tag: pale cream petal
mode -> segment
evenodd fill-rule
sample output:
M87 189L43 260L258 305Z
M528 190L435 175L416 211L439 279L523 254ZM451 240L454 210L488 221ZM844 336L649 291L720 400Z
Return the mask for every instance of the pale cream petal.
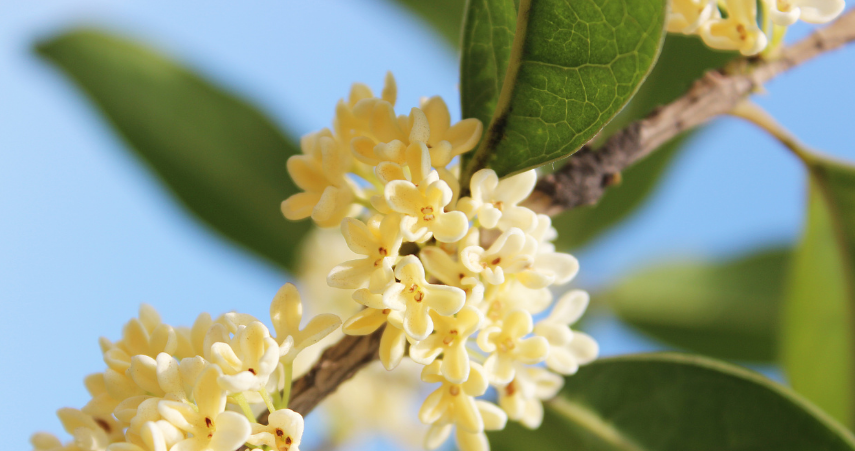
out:
M420 408L418 416L420 421L426 424L432 424L441 418L447 407L448 402L445 398L444 394L446 389L444 385L443 386L431 393L425 400Z
M179 369L185 393L191 393L193 387L194 387L199 376L208 364L203 357L199 356L188 358L182 359L179 365Z
M351 153L342 151L333 138L329 137L323 137L319 139L322 155L322 168L325 176L330 183L337 185L342 184L344 174L349 171L352 165L352 157Z
M553 321L549 318L548 318L536 324L533 331L537 335L546 338L551 347L554 346L561 346L570 342L573 338L573 332L565 325L561 323Z
M387 72L387 73L384 79L384 86L381 93L381 98L386 101L390 103L391 105L395 105L397 97L397 87L396 82L391 72Z
M352 155L359 161L371 166L375 165L380 161L374 151L374 148L376 144L371 138L359 136L352 139L350 145ZM320 191L322 188L317 190Z
M337 315L329 313L324 313L313 317L300 333L300 341L295 343L295 348L302 349L317 343L338 328L343 323Z
M434 96L429 99L422 105L422 109L426 117L430 127L430 139L426 142L432 146L436 146L442 140L447 140L446 134L450 126L450 116L448 108L446 104L442 98L438 96Z
M498 177L494 171L490 169L482 169L473 174L470 183L470 190L472 194L472 198L477 202L487 202L492 199L492 195L499 182Z
M514 357L519 361L526 364L533 364L541 362L545 359L549 352L549 344L545 338L538 336L534 336L519 341L514 351Z
M62 444L58 438L52 434L44 432L38 432L33 434L30 438L30 442L36 450L43 451L50 450L56 448L61 448Z
M455 346L447 348L444 354L442 361L441 372L450 383L460 384L468 379L470 371L470 362L468 354L465 348L465 343L461 342L459 346ZM411 354L412 356L412 347Z
M520 392L518 392L519 389L517 381L513 381L506 386L500 389L499 404L510 420L519 421L524 414L525 410L525 400Z
M399 164L405 164L406 144L399 140L394 140L387 143L382 142L375 145L374 152L379 160L393 162Z
M429 140L431 134L431 130L429 126L428 120L423 111L414 107L410 111L408 127L410 131L409 134L409 142L412 143L418 142L425 143Z
M800 18L807 23L820 24L829 22L839 16L846 6L844 0L793 0L792 3L800 8L801 12Z
M429 383L433 383L444 382L445 380L440 371L441 365L441 361L436 360L423 368L420 377L423 382Z
M494 199L510 205L515 205L527 198L531 193L534 188L537 181L537 172L533 169L504 179L499 183L494 192Z
M424 447L430 451L438 448L447 440L451 433L453 428L453 424L447 423L441 424L437 423L432 424L427 433L424 442Z
M156 359L156 374L159 387L166 393L183 393L184 389L182 383L179 362L173 357L166 353L160 353Z
M219 386L218 379L223 373L217 365L209 365L200 375L194 388L193 393L193 397L198 409L199 414L208 416L217 415L225 409L226 401L226 395Z
M537 220L536 214L531 210L527 208L519 206L505 206L500 219L497 223L497 227L502 230L507 230L512 227L516 227L522 230L531 230L536 226Z
M251 433L251 429L250 424L246 417L235 412L227 411L219 414L216 418L216 429L211 438L209 448L212 451L233 451L241 447L249 437Z
M356 83L352 84L349 96L348 103L352 106L361 100L366 99L370 99L374 97L374 96L370 88L366 85L362 83Z
M127 372L127 374L139 387L148 392L158 396L162 396L163 392L157 380L157 364L154 358L144 355L138 355L132 357L130 366Z
M559 253L538 254L534 263L534 267L540 272L553 274L555 278L555 284L560 285L568 282L574 278L579 270L579 263L577 259L569 254Z
M526 372L534 382L533 391L532 395L537 398L546 400L555 397L564 385L564 378L553 372L541 367L526 367Z
M380 310L371 308L367 308L360 311L344 322L342 331L346 334L358 336L367 335L375 331L386 322L386 316L382 314Z
M489 229L496 228L502 216L502 212L496 208L491 204L483 204L477 211L478 220L483 227Z
M221 369L230 374L240 371L242 364L241 359L236 354L231 345L227 343L218 342L211 345L211 362L219 366Z
M534 290L544 288L552 284L555 280L554 275L544 272L527 270L517 273L517 280L527 288Z
M507 423L508 415L498 406L490 402L482 400L476 400L476 405L482 417L484 424L484 429L489 431L500 430L504 429Z
M302 319L302 304L300 295L296 287L290 283L286 283L276 293L271 303L270 310L270 318L277 337L281 340L286 336L296 334L299 329L299 325Z
M580 290L571 290L562 296L556 303L548 317L548 321L566 325L570 325L576 322L584 313L589 303L590 298L587 292Z
M502 331L501 327L495 325L487 327L480 331L476 339L478 345L482 351L490 353L496 351L496 346L494 342L496 338Z
M399 180L407 180L403 167L397 163L384 161L377 164L374 170L375 174L382 184L387 184L392 181Z
M311 216L314 222L320 227L335 227L340 225L340 223L348 213L354 197L352 192L348 186L340 187L328 186L324 191L314 208Z
M467 233L469 226L468 219L464 213L456 211L437 214L435 220L432 224L431 229L435 238L439 241L447 243L453 243L463 238Z
M464 306L466 298L465 292L459 288L445 285L431 285L425 288L427 295L424 303L441 315L448 316L455 314Z
M243 371L233 375L224 375L219 377L218 382L221 388L229 394L234 394L241 393L245 391L253 390L258 384L258 378L248 371Z
M468 432L460 428L458 428L455 435L455 442L459 451L490 451L490 446L487 437L483 432L476 433Z
M370 120L370 124L371 130L375 138L380 142L387 143L395 140L404 141L406 137L399 124L391 103L384 101L378 101L374 106Z
M377 250L377 243L375 238L369 229L366 224L354 218L346 218L342 220L340 227L342 235L346 242L348 247L355 253L363 255L371 255Z
M480 120L473 118L467 118L457 123L453 126L445 133L444 140L449 141L452 146L454 156L467 152L473 149L480 141L483 130L483 126Z
M135 396L143 395L145 392L135 384L133 380L125 375L124 373L120 373L112 369L108 368L104 373L105 381L105 386L110 396L118 400L123 400Z
M412 183L418 184L424 180L431 172L431 157L428 149L424 142L418 141L410 144L406 150L406 162L410 170Z
M398 311L403 311L406 309L406 305L402 299L401 294L406 286L400 283L393 283L383 293L382 297L383 307ZM400 262L398 266L400 269Z
M191 423L198 415L196 411L192 405L176 401L168 401L164 400L157 403L157 410L160 415L172 425L182 430L190 432L194 430L195 426Z
M383 299L383 295L379 294L373 293L368 289L358 289L352 294L352 299L364 306L374 309L382 310L388 308Z
M420 214L420 210L425 201L424 197L415 185L406 181L401 180L399 181L391 181L385 186L384 193L386 201L390 208L400 213L416 216Z
M213 322L210 314L206 312L202 312L197 318L192 326L190 335L192 344L195 352L200 353L204 352L204 339Z
M451 145L448 141L441 141L430 148L430 157L432 166L438 169L446 167L454 158ZM453 178L457 180L455 176L449 173L450 177L443 177L440 173L442 179L448 183L448 178Z
M433 330L433 322L427 312L427 306L423 305L426 303L420 303L413 305L409 305L403 315L403 329L413 340L423 340L427 338Z
M474 362L470 362L470 370L469 377L466 382L462 384L463 389L466 394L470 396L480 396L485 393L489 385L487 373L483 366Z
M541 401L536 399L529 399L525 404L525 409L524 413L520 419L520 422L529 429L536 429L540 427L543 419L543 407Z
M386 369L390 371L398 366L402 359L406 351L406 336L403 330L388 323L381 337L379 352L379 357L381 362Z
M453 414L456 426L460 429L473 433L482 432L484 428L483 420L478 410L473 397L460 395L455 398Z
M590 336L582 332L575 332L573 339L570 343L570 346L575 356L580 364L584 365L596 359L599 353L599 348L597 342Z
M349 289L357 289L366 285L375 270L375 262L366 258L348 261L333 268L327 276L327 285L334 288Z
M503 385L507 384L513 380L515 374L515 370L512 364L512 360L500 353L497 352L490 355L484 363L484 368L488 376L490 383L497 385Z
M171 447L169 451L207 451L211 448L208 447L210 441L205 437L192 437L185 440L180 441Z
M410 358L416 362L423 365L430 365L443 351L443 346L442 342L443 338L435 334L425 339L410 347L409 354Z
M533 320L530 313L521 309L516 309L509 312L504 319L502 328L504 334L506 334L514 339L520 338L530 333L533 329Z
M149 345L150 337L149 333L138 319L132 318L123 328L123 337L119 344L130 356L147 353Z
M329 181L323 173L317 161L310 157L301 155L290 156L287 162L287 169L289 174L296 185L304 191L311 192L321 192L329 185Z
M315 206L321 198L321 192L306 192L292 195L281 203L281 211L286 219L294 221L304 219L310 216Z
M303 418L300 414L289 409L280 409L269 415L269 425L282 430L284 435L291 438L292 447L300 444L304 430L304 422Z

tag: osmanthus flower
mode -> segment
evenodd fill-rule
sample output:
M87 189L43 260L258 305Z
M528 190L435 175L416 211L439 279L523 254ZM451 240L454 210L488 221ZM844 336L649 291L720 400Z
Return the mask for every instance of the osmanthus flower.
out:
M487 326L501 323L507 313L516 309L523 309L534 315L543 312L551 305L553 298L551 291L547 288L543 288L534 290L527 288L516 280L512 279L490 291L489 295L479 307L484 314Z
M698 33L709 47L716 49L739 51L744 55L748 56L757 54L766 47L768 40L766 36L757 24L757 2L742 0L725 0L727 11L727 18L711 18L698 29Z
M546 361L548 367L559 374L570 375L576 373L579 366L590 362L597 358L599 349L595 340L585 333L571 330L569 326L574 323L582 316L589 302L589 295L583 290L573 290L562 296L553 308L548 317L538 322L534 328L535 335L544 337L549 343L549 351Z
M304 136L301 140L302 155L294 155L288 159L287 168L296 185L304 191L293 195L281 203L281 209L286 219L297 220L311 217L319 227L333 227L338 225L342 219L352 211L354 196L354 188L345 176L352 166L350 153L337 144L329 130L325 129L319 132Z
M845 7L845 0L764 0L769 12L771 18L774 23L781 26L788 26L793 24L800 19L809 23L819 24L828 22L834 19L842 12Z
M499 401L499 405L507 414L509 419L516 421L531 429L536 429L541 425L544 413L542 401L554 398L563 386L564 381L562 377L541 367L517 365L514 379L506 385L497 389Z
M716 0L672 0L671 2L666 24L666 28L668 32L688 34L694 34L702 24L713 18L717 19L721 17L717 5Z
M317 343L325 337L341 326L341 320L337 315L326 313L314 316L303 329L299 329L303 314L302 300L299 293L293 284L287 283L279 289L271 303L270 310L270 316L276 335L276 340L282 350L286 347L282 344L291 336L293 340L293 346L282 355L280 360L284 363L291 363L301 351L307 347Z
M476 406L484 424L484 431L503 430L507 424L508 416L501 408L489 402L481 400L475 400ZM459 451L489 451L490 447L489 442L484 432L472 432L457 427L455 435L455 442ZM455 424L438 422L432 425L425 439L425 449L432 450L438 448L447 440Z
M299 451L299 445L301 441L304 428L304 421L301 415L289 409L281 409L269 414L267 425L255 424L252 425L252 434L248 441L248 443L257 447L267 446L269 449L281 451Z
M84 379L84 384L91 397L90 401L80 410L90 416L107 434L111 442L121 440L123 437L122 425L113 416L113 412L120 402L108 393L104 378L103 373L96 373L88 376Z
M176 352L178 347L178 339L174 330L171 326L161 323L160 316L152 306L145 304L141 304L138 318L132 318L123 328L122 337L118 342L114 343L103 337L99 339L105 362L111 369L121 373L129 368L132 356L139 355L145 355L153 358L162 352L172 354Z
M385 187L384 194L385 200L391 210L402 214L401 229L405 240L416 242L425 242L433 236L439 241L446 242L455 242L464 237L469 227L469 223L465 213L458 211L445 211L445 207L451 202L453 194L447 183L439 179L437 172L433 170L425 179L417 185L405 180L395 180L388 183Z
M376 215L369 220L367 224L353 218L345 218L341 224L341 232L345 239L348 247L354 252L365 256L365 258L347 261L333 268L327 277L327 283L332 287L351 289L357 289L367 285L375 292L383 291L394 278L392 267L395 263L402 241L400 229L400 216L396 214L391 214L386 216Z
M360 136L369 133L369 117L364 113L358 116L354 112L357 104L362 104L360 110L364 111L368 110L364 105L373 103L378 100L384 100L394 107L397 96L397 88L395 80L391 72L387 72L380 98L376 98L369 87L361 83L353 83L347 101L340 99L335 108L334 128L336 140L348 150L353 137Z
M498 227L502 231L515 227L525 231L529 230L535 225L536 215L532 210L518 205L530 195L537 181L536 171L532 170L524 172L500 181L495 171L488 169L481 169L473 175L470 184L471 197L460 199L457 206L461 211L465 212L470 219L476 217L482 227L489 229Z
M442 353L440 372L450 383L463 383L469 377L470 367L470 361L466 346L469 337L479 329L483 317L480 311L471 306L465 306L453 316L442 316L433 311L430 314L434 324L434 333L423 340L410 347L409 355L415 361L424 365L429 365Z
M507 313L500 325L492 325L482 329L477 338L478 345L485 352L490 353L484 364L484 368L491 383L498 385L503 385L512 381L515 375L515 363L534 364L541 362L547 357L549 350L549 344L545 338L539 336L525 337L533 331L533 322L531 314L524 310L518 309Z
M422 102L420 106L426 117L429 124L430 135L426 142L429 149L432 165L439 169L444 169L456 157L472 150L479 143L483 129L483 125L480 120L473 118L464 119L451 126L450 115L446 104L440 96L434 96Z
M537 242L520 229L513 227L502 233L486 250L477 245L468 246L460 251L460 261L473 273L480 274L487 283L497 285L505 283L506 275L520 273L527 270L532 266L537 248Z
M425 269L433 276L446 285L453 286L462 289L466 295L466 304L477 305L483 300L484 292L484 286L480 281L477 273L473 272L459 261L455 259L439 246L426 246L421 251L419 255ZM477 229L470 229L470 231L477 231Z
M168 451L170 445L166 440L160 427L155 422L146 422L141 429L140 440L138 444L127 442L122 442L114 443L107 447L107 451Z
M394 283L387 288L383 294L383 303L387 308L403 312L402 328L410 338L417 341L426 339L434 329L434 325L430 315L431 310L443 316L450 316L460 311L466 301L466 296L462 289L445 285L431 284L427 282L424 268L420 260L414 255L408 255L397 264L395 275L400 282Z
M353 299L367 308L358 312L344 322L342 329L345 334L358 336L371 334L385 324L386 326L381 336L379 351L379 359L387 370L391 370L398 366L405 353L407 341L403 326L402 312L393 310L386 305L383 300L383 295L372 293L367 289L360 289L353 293Z
M215 365L209 365L201 374L193 391L194 405L182 402L162 400L158 404L158 410L164 419L191 436L171 446L170 451L234 451L241 447L251 435L251 426L247 418L240 414L226 410L226 392L220 387L218 380L223 374L221 369Z
M199 314L191 327L176 327L175 329L178 340L177 350L174 354L176 358L181 359L188 357L201 356L205 354L204 343L205 336L213 323L213 319L209 313L204 312Z
M271 375L278 366L281 351L283 355L289 351L281 349L276 340L271 337L267 327L260 322L254 321L249 324L239 326L233 338L227 343L221 342L213 343L211 351L211 361L219 366L224 374L217 379L228 394L235 394L247 391L259 391L264 389ZM290 346L293 342L286 340L286 347Z
M482 396L488 387L488 383L484 369L478 363L472 363L469 376L464 383L454 383L447 380L442 374L440 369L442 365L441 361L437 360L423 368L421 378L425 383L439 383L443 384L426 398L419 411L419 419L426 424L453 425L460 429L473 433L484 432L484 421L474 397Z
M111 442L106 430L96 421L90 416L77 409L68 408L58 409L57 414L64 428L74 438L74 444L82 450L87 451L103 451Z

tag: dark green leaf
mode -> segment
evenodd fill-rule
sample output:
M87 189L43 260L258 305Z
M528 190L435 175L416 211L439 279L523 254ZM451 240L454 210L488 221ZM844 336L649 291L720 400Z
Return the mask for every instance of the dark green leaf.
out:
M594 206L576 208L555 217L553 223L559 232L558 246L565 249L580 247L621 221L642 205L656 187L660 178L676 155L688 140L685 135L668 143L622 173L622 181L619 185L609 188L601 200ZM669 34L666 40L656 66L623 112L610 123L602 135L607 136L630 122L644 117L656 107L670 102L687 92L693 82L709 70L720 68L738 54L714 51L705 46L697 37Z
M783 289L790 253L784 250L768 250L747 256L715 264L689 261L658 266L635 273L603 292L595 294L594 298L608 304L623 320L649 334L675 346L725 359L760 361L773 361L776 356L779 311L783 302Z
M853 323L855 308L855 183L855 167L819 157L810 156L806 160L810 176L807 222L802 240L795 252L783 317L782 358L789 380L794 388L848 426L855 426L855 329Z
M559 397L548 403L544 422L539 430L531 431L510 423L505 431L490 434L493 451L529 450L618 451L850 451L855 449L855 438L836 422L789 390L759 375L735 366L705 358L676 354L651 354L605 359L595 362L569 377Z
M203 79L186 68L137 43L101 32L84 30L72 32L38 45L38 53L55 64L77 83L136 153L143 159L189 210L228 238L287 268L293 269L296 246L310 224L288 222L280 212L280 202L296 191L286 171L287 158L299 151L268 117L246 102Z
M576 2L557 0L522 0L519 4L517 26L506 75L493 117L484 139L468 167L468 173L485 166L492 167L501 177L545 164L570 155L592 138L618 113L632 96L653 66L662 43L666 2L659 0L587 0ZM482 38L489 37L490 33L473 33L464 29L464 37ZM469 47L491 43L463 41L464 53ZM467 20L467 27L474 23Z
M441 34L446 39L448 43L456 47L460 44L460 33L464 7L464 0L397 0L397 2L407 7L425 20Z

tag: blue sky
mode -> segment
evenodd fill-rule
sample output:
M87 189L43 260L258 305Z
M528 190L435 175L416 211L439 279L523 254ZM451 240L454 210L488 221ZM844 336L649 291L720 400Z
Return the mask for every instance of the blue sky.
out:
M346 94L352 81L362 81L379 90L385 72L392 69L399 83L399 107L408 109L423 95L442 95L451 107L459 103L457 59L432 31L397 7L380 0L303 2L186 0L182 1L33 0L0 2L0 266L0 310L6 328L0 351L5 408L0 411L0 431L10 449L26 449L30 430L62 430L53 412L61 406L81 406L86 400L82 377L103 368L96 338L103 335L114 339L142 302L153 304L170 324L189 324L200 310L220 312L237 308L263 317L271 297L288 277L222 240L187 216L143 166L134 158L71 85L29 51L34 41L75 25L96 25L144 40L182 60L259 105L295 136L329 125L336 100ZM736 119L723 118L707 129L674 164L650 203L631 220L579 254L582 265L581 285L603 284L632 269L676 256L725 257L756 247L794 241L801 229L805 175L795 159L768 137ZM757 100L807 144L844 158L855 159L851 136L855 48L822 57L775 80ZM597 322L593 331L607 354L653 349L654 345L610 322ZM789 37L804 35L810 27L798 26Z

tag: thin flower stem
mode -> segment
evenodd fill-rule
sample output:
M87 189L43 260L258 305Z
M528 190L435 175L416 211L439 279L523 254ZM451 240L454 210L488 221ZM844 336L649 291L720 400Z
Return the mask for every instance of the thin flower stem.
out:
M271 396L266 389L267 388L262 388L259 392L266 405L270 412L273 412L278 409L276 409L275 405Z
M242 411L247 418L251 422L249 423L254 423L256 420L254 415L243 393L239 393L232 396L232 397L240 407Z
M762 108L752 102L746 100L737 105L729 114L746 120L761 128L771 135L796 155L801 160L810 166L814 160L811 150L804 145Z
M293 362L289 362L284 364L285 379L285 383L284 388L282 392L282 396L279 405L280 408L287 408L289 403L292 385L293 369Z

